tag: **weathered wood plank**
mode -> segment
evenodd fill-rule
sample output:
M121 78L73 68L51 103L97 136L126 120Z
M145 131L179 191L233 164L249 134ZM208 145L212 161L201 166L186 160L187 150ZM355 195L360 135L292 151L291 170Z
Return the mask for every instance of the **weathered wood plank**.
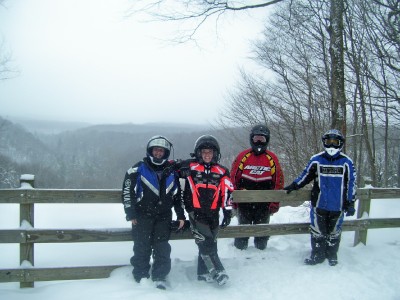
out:
M0 203L91 203L95 204L108 203L121 203L121 189L6 189L8 190L0 189Z
M371 199L388 199L392 198L394 200L400 198L400 188L360 188L358 189L357 190L357 196L360 197L371 197Z
M111 266L98 266L76 267L50 268L33 268L5 269L0 269L0 282L15 282L28 283L36 281L43 281L66 280L89 279L96 279L105 278L109 277L110 273L117 268L123 267L126 265L113 265Z
M399 188L395 189L391 189L383 188L382 189L378 188L379 189L373 188L375 189L370 189L370 195L371 199L388 199L393 198L391 199L396 200L399 198L400 198L400 190Z
M79 229L54 229L56 230L43 229L27 230L27 242L34 243L63 243L86 242L103 242L126 241L132 241L131 233L131 229L123 229L102 229L98 230L94 229L93 230Z
M13 229L6 229L4 230L0 230L0 243L26 243L27 239L26 238L26 232L25 230Z
M132 240L130 228L116 228L114 229L95 229L91 230L79 229L55 229L7 230L0 230L0 243L53 243L98 242L113 242L130 241ZM276 235L303 234L308 232L309 223L285 223L283 224L269 224L229 226L224 229L220 229L219 238L230 238L251 236ZM400 227L400 218L392 218L390 219L369 219L347 220L343 222L343 231L349 231L382 228L391 228ZM189 230L183 233L171 233L171 240L193 239Z
M372 219L368 219L369 223L368 225L368 229L372 229L391 228L396 228L400 227L400 218L376 218Z
M296 206L300 205L306 201L310 201L310 190L304 189L294 191L288 194L283 190L235 190L233 193L233 201L237 203L254 202L281 202L281 206Z
M0 203L90 203L121 203L121 189L0 189ZM310 189L301 189L288 194L282 190L235 190L233 193L234 202L240 203L243 202L282 202L282 205L299 205L305 201L309 201L310 193ZM370 193L372 199L379 199L400 198L400 189L369 189L364 188L356 190L359 196Z
M26 202L24 200L26 197L26 190L24 189L0 189L0 203L6 204L17 203L22 203Z

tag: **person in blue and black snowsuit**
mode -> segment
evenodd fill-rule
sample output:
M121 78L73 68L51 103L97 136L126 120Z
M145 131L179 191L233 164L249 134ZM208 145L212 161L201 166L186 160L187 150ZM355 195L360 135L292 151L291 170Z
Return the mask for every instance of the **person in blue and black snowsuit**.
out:
M139 283L141 279L150 277L150 257L154 258L151 270L151 276L157 288L165 289L166 277L171 269L171 261L170 257L171 249L169 242L172 219L172 207L174 207L178 222L178 229L183 228L185 218L179 183L173 162L168 161L172 144L164 136L154 136L147 143L147 156L128 170L125 175L122 191L122 200L126 216L126 220L132 222L132 235L134 243L133 249L134 253L130 261L133 266L133 274L135 281Z
M347 216L353 216L355 212L354 205L356 190L356 173L353 162L349 157L341 152L345 143L345 139L340 131L333 129L328 131L322 136L322 140L325 151L317 154L312 157L299 177L295 179L292 183L284 188L288 193L294 190L300 189L312 181L310 219L311 235L311 254L310 258L305 259L304 263L308 265L315 265L324 262L326 258L331 266L335 266L338 262L337 254L341 238L342 224L345 211Z

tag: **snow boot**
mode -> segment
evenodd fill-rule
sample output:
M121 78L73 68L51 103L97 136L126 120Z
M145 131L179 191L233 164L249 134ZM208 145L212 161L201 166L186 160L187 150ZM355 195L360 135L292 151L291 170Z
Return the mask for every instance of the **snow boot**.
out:
M151 277L148 275L141 276L135 275L134 274L134 279L137 283L141 283L140 282L142 278L146 278L147 279Z
M326 241L325 236L315 236L311 233L311 254L310 258L305 259L304 262L307 265L314 265L322 263L325 259L326 255Z
M264 250L266 249L269 238L270 237L256 237L254 238L254 242L255 248L256 248L260 250Z
M304 260L304 264L309 265L316 265L322 263L325 259L326 258L321 258L314 256L309 257L311 258L307 258Z
M329 265L332 266L336 266L338 264L338 260L336 259L328 259Z
M221 286L227 283L229 279L229 277L226 273L225 271L219 271L214 278L214 280L219 284L217 285Z
M212 274L207 273L205 274L198 275L198 281L204 281L208 283L214 282L214 280L211 275Z
M246 250L248 247L248 242L249 238L245 238L247 237L243 238L235 238L234 241L234 245L237 249L242 250Z
M329 235L327 239L326 253L326 257L328 260L330 266L334 266L338 264L337 253L339 248L341 236L339 233L339 235L335 234L337 235Z
M166 290L166 281L162 280L158 280L160 281L154 281L154 283L156 287L157 288L162 290Z

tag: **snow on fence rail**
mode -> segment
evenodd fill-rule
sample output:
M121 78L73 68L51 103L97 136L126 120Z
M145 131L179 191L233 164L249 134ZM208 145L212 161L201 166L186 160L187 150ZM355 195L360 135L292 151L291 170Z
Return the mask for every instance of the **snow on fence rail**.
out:
M20 245L20 262L28 262L34 267L34 244L39 243L61 243L131 241L131 230L127 228L89 229L34 229L34 204L49 204L70 203L82 204L87 203L94 204L121 203L121 190L113 189L103 190L83 189L34 189L34 177L21 177L21 189L0 189L0 204L20 204L20 224L25 224L17 229L0 230L0 243L16 243ZM93 266L48 268L24 267L12 269L0 269L0 282L20 282L20 287L33 287L35 281L90 279L105 278L109 276L110 272L123 265L113 265L109 266ZM400 227L400 218L388 218L372 219L368 218L370 210L371 199L377 199L400 198L400 189L386 189L362 188L357 190L358 202L357 219L343 222L343 231L355 231L354 245L360 243L366 244L368 229ZM219 238L228 238L254 236L300 234L309 233L309 223L286 223L284 224L247 225L231 226L220 230ZM310 190L303 189L288 194L284 191L256 191L252 190L240 191L234 191L234 202L280 202L282 206L298 206L309 200ZM186 239L193 239L189 231L177 234L171 233L171 240Z

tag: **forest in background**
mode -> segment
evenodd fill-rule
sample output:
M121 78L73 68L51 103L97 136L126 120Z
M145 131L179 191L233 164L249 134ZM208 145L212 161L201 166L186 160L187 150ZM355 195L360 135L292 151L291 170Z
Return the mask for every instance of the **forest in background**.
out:
M235 128L223 129L197 125L172 124L147 124L139 125L131 124L99 125L77 124L73 126L69 123L65 123L64 131L61 123L44 125L43 122L17 123L0 117L0 188L18 188L21 174L35 174L35 188L65 188L98 189L120 188L126 170L145 156L145 150L148 139L153 136L160 134L166 136L174 144L174 149L171 154L171 159L183 159L188 158L193 149L196 139L203 134L213 134L220 143L222 156L221 163L229 168L237 154L244 149L249 147L249 128ZM285 140L282 136L277 136L276 129L279 125L270 123L271 137L269 149L277 154L283 169L286 183L290 182L302 171L310 156L314 154L312 149L307 141L303 143L303 150L306 156L297 169L293 169L285 155L280 150L290 146L289 139ZM368 173L363 173L361 166L355 164L359 175L358 181L360 186L364 186L364 180L370 177ZM397 173L392 173L389 187L398 187L397 180ZM384 144L377 139L377 153L384 153ZM393 143L393 152L398 154L398 144ZM394 158L391 162L393 169L397 166ZM399 135L398 130L394 129L393 135ZM353 148L349 140L348 150ZM318 150L322 152L322 142ZM382 160L378 165L385 165ZM49 133L51 129L58 132ZM375 136L379 136L378 129Z

